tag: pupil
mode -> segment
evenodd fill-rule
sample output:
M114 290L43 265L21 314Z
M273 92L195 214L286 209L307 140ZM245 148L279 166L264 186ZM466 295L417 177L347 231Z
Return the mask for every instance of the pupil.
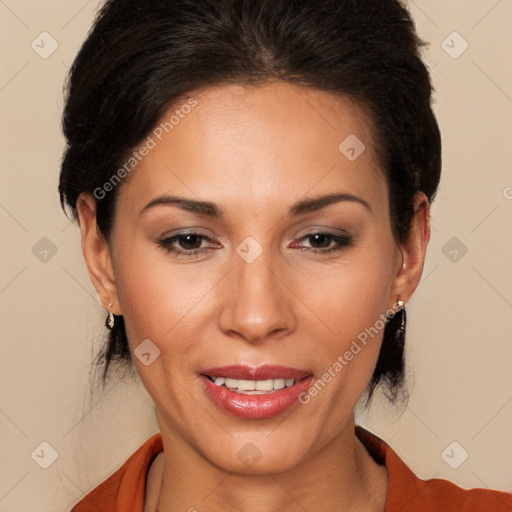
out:
M330 238L328 235L322 234L315 234L311 236L312 240L310 240L313 246L318 245L316 246L320 245L322 247L328 247L330 242Z
M199 236L197 235L192 234L190 235L185 235L185 236L181 238L180 243L183 249L190 250L194 249L199 248L201 244L201 240Z

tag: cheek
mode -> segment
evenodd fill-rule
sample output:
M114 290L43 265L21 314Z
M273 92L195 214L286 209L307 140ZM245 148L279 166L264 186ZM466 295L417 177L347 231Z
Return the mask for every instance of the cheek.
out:
M377 360L386 323L386 312L389 307L390 296L394 273L393 245L384 241L381 245L375 244L353 257L347 258L344 263L330 268L328 278L316 275L317 286L304 282L301 293L305 294L309 287L310 306L324 328L321 343L315 343L315 356L325 378L321 380L337 382L332 386L328 384L333 392L330 399L333 403L343 402L350 406L355 403L370 379ZM318 326L313 324L310 335L318 339Z
M120 243L115 271L118 294L130 347L132 352L142 340L149 339L155 342L165 357L169 343L172 339L172 356L185 352L192 346L199 327L204 320L206 309L212 300L210 296L218 276L212 272L201 271L192 264L179 264L172 260L173 256L167 256L164 250L152 248L146 243L131 244L130 251L123 252Z
M204 273L192 272L192 265L176 265L162 252L149 249L147 245L139 251L133 250L116 260L120 262L115 269L119 300L123 314L128 341L140 379L154 401L162 407L170 400L174 405L175 410L184 415L185 411L182 407L183 386L191 376L190 372L183 371L192 357L197 344L198 332L203 321L204 313L205 297L212 286L205 278ZM148 338L159 350L158 356L147 366L137 358L137 347ZM178 382L174 379L179 375Z
M377 252L374 247L372 251L365 254L361 253L350 257L338 264L328 266L315 272L310 272L306 278L300 280L298 294L302 297L306 298L304 302L310 307L325 328L326 333L331 333L333 337L345 342L358 336L361 331L374 325L381 316L388 308L393 280L393 261L389 249Z

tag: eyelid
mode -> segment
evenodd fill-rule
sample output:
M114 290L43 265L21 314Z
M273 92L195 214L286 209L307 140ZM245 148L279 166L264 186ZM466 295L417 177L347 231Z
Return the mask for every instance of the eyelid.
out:
M165 230L160 234L155 237L160 240L164 240L179 236L193 235L202 236L216 242L220 241L220 237L216 236L210 229L197 227L191 226L193 227L181 228L177 228L169 231Z
M178 259L192 259L197 258L202 254L207 254L222 245L215 235L211 236L201 233L199 228L189 227L174 231L163 236L157 239L157 245L175 258ZM302 236L295 236L290 247L293 249L297 248L301 252L306 252L312 254L317 254L321 257L335 254L353 245L354 237L350 232L345 229L322 226L316 226L314 228L308 225L307 230ZM174 246L180 239L189 235L195 236L201 239L201 246L205 241L208 247L201 247L193 249L182 249ZM303 241L316 235L323 235L330 239L329 247L319 248L310 247L299 244Z
M353 234L346 229L317 226L316 229L309 227L303 229L307 230L301 235L294 237L292 241L299 240L318 234L329 235L333 237L340 237L353 238ZM168 232L156 237L160 241L188 235L196 235L213 242L220 243L220 238L215 235L205 234L193 227L189 228L179 229Z
M354 233L348 229L332 227L332 226L313 225L309 225L302 228L299 232L305 234L299 234L294 236L294 239L300 239L308 235L321 234L325 234L335 236L340 236L353 237Z

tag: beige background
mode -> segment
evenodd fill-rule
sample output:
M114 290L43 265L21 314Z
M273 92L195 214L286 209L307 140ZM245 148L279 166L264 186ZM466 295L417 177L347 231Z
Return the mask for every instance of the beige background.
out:
M0 214L1 236L0 303L2 332L0 416L1 452L0 512L64 511L120 465L156 429L151 403L137 384L112 383L105 393L91 393L88 381L91 357L103 334L104 313L88 277L81 254L78 228L70 223L60 210L56 188L63 143L59 125L62 108L62 82L92 20L99 1L72 0L48 1L0 0L1 46L0 94L1 166ZM512 326L512 143L511 0L415 0L409 4L421 36L432 44L425 54L437 90L435 107L442 130L444 167L441 189L433 211L433 234L422 284L409 306L408 364L411 392L409 407L397 412L380 400L360 421L387 441L421 478L444 477L464 487L488 487L512 491ZM59 456L47 470L40 467L30 455L44 440L54 448ZM449 462L458 462L465 449L470 455L458 469L451 469L441 454L454 440L458 443ZM40 33L47 32L59 43L55 53L44 59L30 47L34 39L39 52L51 50L50 39ZM470 46L456 59L465 42L453 33L457 31ZM41 251L50 248L45 262Z

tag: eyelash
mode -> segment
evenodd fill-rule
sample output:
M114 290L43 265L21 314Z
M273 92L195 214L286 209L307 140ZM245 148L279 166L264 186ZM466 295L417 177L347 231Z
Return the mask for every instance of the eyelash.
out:
M202 254L207 252L212 248L203 248L188 250L180 250L173 247L174 243L188 236L193 236L197 237L201 240L211 240L204 235L193 233L183 233L164 239L158 241L158 245L164 249L168 253L174 253L175 258L185 258L198 257ZM302 252L311 252L315 254L320 254L325 255L337 251L341 251L352 244L352 237L348 235L336 235L326 232L316 232L314 233L310 233L300 238L299 240L303 240L311 238L317 235L324 235L337 244L333 247L330 247L326 249L319 249L304 247L298 248Z

